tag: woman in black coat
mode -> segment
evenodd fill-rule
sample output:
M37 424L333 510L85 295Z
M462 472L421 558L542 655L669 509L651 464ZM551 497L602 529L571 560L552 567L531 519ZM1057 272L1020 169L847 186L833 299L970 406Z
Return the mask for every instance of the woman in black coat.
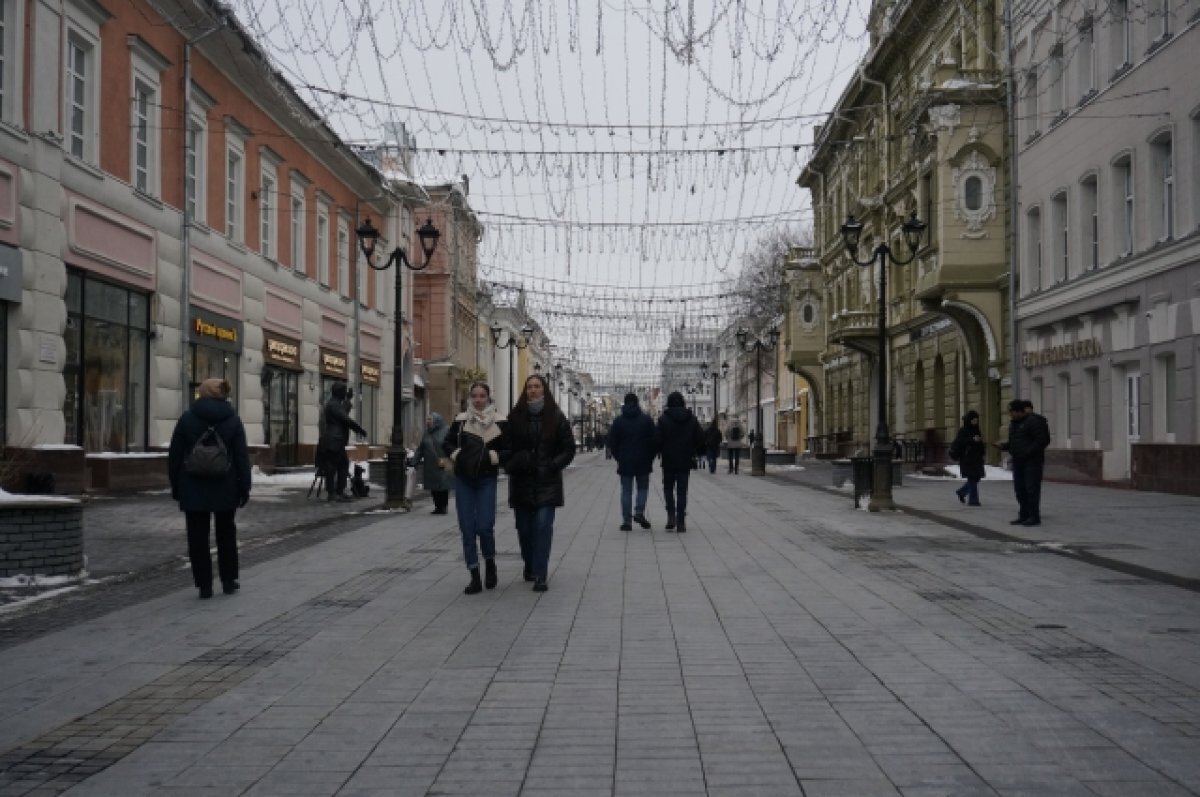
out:
M514 509L525 580L534 582L533 590L540 592L547 590L548 567L556 508L564 505L563 471L573 459L575 452L574 436L565 417L556 404L546 381L540 374L534 374L527 379L520 398L508 417L506 440L501 446L510 453L505 467L509 477L509 505Z
M214 517L219 573L224 593L231 594L239 589L235 511L247 503L251 488L251 475L246 436L243 424L228 400L232 388L224 379L210 378L199 384L199 397L178 421L170 443L168 465L172 496L185 514L189 557L194 581L202 600L212 597L212 566L209 543L210 515ZM207 435L211 428L225 449L223 456L210 435L204 441L215 445L197 447L197 442ZM208 454L208 472L199 462ZM227 464L227 469L221 471L220 464Z
M985 467L986 445L981 435L978 412L971 410L963 417L963 424L949 450L951 458L959 461L960 475L966 479L966 483L955 491L959 500L973 506L980 506L978 487L979 483L985 476Z

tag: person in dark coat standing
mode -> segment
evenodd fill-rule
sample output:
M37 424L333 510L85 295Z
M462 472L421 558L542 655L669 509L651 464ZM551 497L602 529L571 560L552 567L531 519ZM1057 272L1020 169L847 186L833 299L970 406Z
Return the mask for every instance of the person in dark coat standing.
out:
M514 510L525 580L534 582L533 591L547 591L548 567L556 508L564 505L565 494L562 473L574 458L576 449L574 437L568 421L555 402L546 380L538 373L527 378L520 398L508 417L506 437L501 446L510 452L505 468L509 478L509 504Z
M706 457L710 473L715 474L717 461L721 444L723 440L723 435L715 418L705 431L705 441Z
M426 418L426 431L419 445L414 460L413 467L422 466L422 482L431 495L434 504L433 515L447 515L449 492L454 484L454 477L450 470L444 446L449 430L443 418L439 413L433 412Z
M739 419L733 419L730 423L727 429L726 438L728 453L729 473L737 474L739 469L742 444L744 434Z
M963 417L963 424L949 449L949 456L958 462L961 475L967 482L956 490L956 494L961 502L967 503L971 506L980 506L978 487L979 483L985 476L985 464L986 446L979 427L979 412L970 409Z
M637 522L643 529L650 529L651 525L645 515L649 486L649 479L656 450L656 432L653 420L641 410L636 393L626 393L620 415L613 421L609 433L609 446L616 461L621 487L621 502L622 522L620 529L624 531L632 531L632 522ZM636 502L633 496L636 481Z
M999 446L1011 454L1014 491L1019 505L1018 519L1011 521L1011 525L1040 526L1040 499L1044 462L1044 453L1050 442L1048 423L1044 417L1034 412L1032 403L1021 399L1013 399L1009 405L1010 422L1007 441Z
M691 464L698 451L703 448L705 442L703 430L693 414L687 407L683 395L677 391L669 394L666 409L657 422L657 447L661 456L667 522L665 527L668 531L676 529L680 533L687 532L685 519Z
M346 451L351 430L360 435L367 435L366 430L351 418L345 409L349 387L343 382L337 382L331 389L331 395L323 410L324 429L318 440L318 459L324 466L324 479L329 501L339 500L346 501L351 499L345 495L346 479L349 469L349 461Z
M211 378L203 381L198 388L199 397L177 422L169 447L168 466L172 497L185 515L188 553L194 582L201 599L212 598L213 592L210 547L210 517L214 519L219 575L225 594L232 594L240 588L235 518L236 510L246 505L251 492L251 469L244 426L228 399L231 392L230 384L223 379ZM219 476L192 474L189 460L197 443L211 428L226 449L228 470Z

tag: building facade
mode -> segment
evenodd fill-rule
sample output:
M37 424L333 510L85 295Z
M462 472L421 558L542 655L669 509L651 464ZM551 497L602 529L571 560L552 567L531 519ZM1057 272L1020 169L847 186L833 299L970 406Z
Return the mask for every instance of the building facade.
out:
M715 361L716 356L714 344L717 331L694 327L680 327L673 332L661 365L661 388L665 396L678 390L701 424L707 424L714 418L714 398L712 380L704 377L701 366Z
M1185 0L1155 3L1091 2L1035 3L1014 27L1014 65L1017 76L1019 205L1017 221L1020 276L1018 312L1022 391L1048 419L1053 436L1047 471L1057 477L1087 480L1130 480L1135 486L1200 494L1200 236L1200 86L1180 78L1200 68L1200 1Z
M316 444L319 401L335 378L359 385L372 442L382 442L391 416L379 393L388 389L390 275L362 268L354 236L357 215L368 212L393 230L408 225L377 172L349 151L262 59L255 43L211 0L69 0L57 5L0 0L4 24L0 129L0 317L4 366L0 405L6 457L23 458L29 470L53 469L67 491L88 486L85 463L163 449L199 381L212 375L229 379L257 461L266 467L309 463Z
M875 1L869 19L871 47L825 124L816 130L812 155L798 181L812 196L815 248L811 258L789 265L788 367L814 387L814 432L809 448L818 455L843 455L869 448L877 425L877 394L880 357L887 357L888 419L892 435L922 444L928 457L937 458L967 409L979 410L987 435L993 439L1004 429L1001 406L1011 370L1008 323L1006 95L1002 84L1000 2L979 0L957 3ZM877 257L865 268L848 258L840 229L850 214L865 225L858 256L865 260L883 242L902 260L909 256L899 228L914 213L929 226L911 264L887 264L885 352L878 351L880 268Z

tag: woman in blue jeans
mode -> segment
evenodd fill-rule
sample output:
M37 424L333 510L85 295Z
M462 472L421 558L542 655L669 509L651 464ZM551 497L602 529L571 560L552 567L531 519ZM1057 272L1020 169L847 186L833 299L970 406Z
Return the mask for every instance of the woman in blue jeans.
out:
M454 464L456 512L462 538L465 561L470 573L470 582L463 592L469 595L478 594L484 588L493 589L497 583L494 534L497 482L504 437L503 422L497 420L495 408L491 404L490 388L486 383L477 381L470 386L468 409L456 417L444 441L444 451ZM482 550L485 566L485 580L481 583L476 537Z
M508 418L505 447L507 451L506 470L509 476L509 504L514 510L526 581L534 581L533 591L547 591L548 567L556 508L564 505L563 471L574 458L575 442L568 422L556 404L545 379L536 373L526 380L521 396Z

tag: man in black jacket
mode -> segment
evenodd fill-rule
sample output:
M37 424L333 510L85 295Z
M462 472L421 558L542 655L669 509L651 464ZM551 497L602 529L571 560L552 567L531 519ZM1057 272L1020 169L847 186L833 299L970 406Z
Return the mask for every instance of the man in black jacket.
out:
M657 429L657 446L661 455L663 482L667 520L665 528L669 531L675 529L680 533L686 532L685 520L691 464L696 454L704 445L704 434L697 420L687 407L683 395L677 391L668 396L666 409L659 419Z
M347 412L345 407L348 391L347 384L338 381L331 389L331 397L327 402L323 410L324 420L324 429L318 440L318 459L322 463L324 479L329 501L340 500L351 500L344 494L349 468L349 461L346 451L351 430L360 435L366 435L365 429L352 419Z
M636 394L629 392L625 397L621 413L612 424L609 434L609 443L613 456L617 461L621 487L622 531L630 531L634 520L645 529L650 529L651 525L644 515L649 487L649 477L656 452L654 422L640 408ZM634 502L633 493L635 481L637 494Z
M1012 469L1014 490L1019 506L1019 517L1010 523L1013 525L1040 526L1040 498L1044 464L1044 453L1050 442L1050 435L1046 419L1033 411L1033 403L1026 400L1014 399L1009 404L1010 423L1008 441L1000 445L1001 449L1009 452L1012 458Z

